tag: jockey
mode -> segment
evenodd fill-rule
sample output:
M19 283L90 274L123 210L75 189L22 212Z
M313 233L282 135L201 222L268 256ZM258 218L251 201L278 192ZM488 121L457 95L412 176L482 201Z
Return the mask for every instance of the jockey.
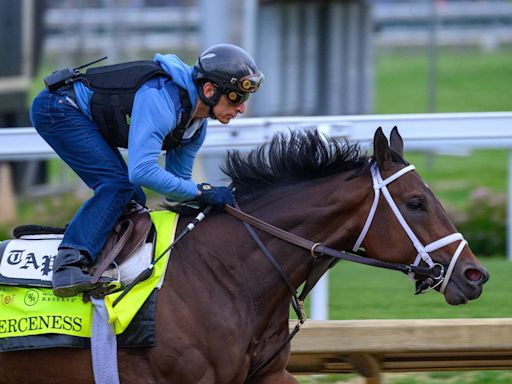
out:
M197 152L205 140L208 116L225 124L245 110L245 104L250 94L256 92L264 78L250 55L236 45L220 44L208 49L200 55L194 67L190 67L173 54L156 54L154 61L140 61L93 68L81 75L78 70L70 71L72 78L54 80L62 72L58 70L44 80L47 86L33 101L30 113L31 121L39 134L94 192L93 196L80 207L67 227L54 262L52 283L55 295L63 297L72 296L93 289L90 274L85 270L97 257L127 204L132 200L144 205L146 198L141 186L154 191L173 201L195 200L222 209L225 204L232 204L233 198L229 188L196 183L191 179L193 165ZM161 150L165 150L165 169L157 164ZM128 160L127 165L117 147L128 148Z

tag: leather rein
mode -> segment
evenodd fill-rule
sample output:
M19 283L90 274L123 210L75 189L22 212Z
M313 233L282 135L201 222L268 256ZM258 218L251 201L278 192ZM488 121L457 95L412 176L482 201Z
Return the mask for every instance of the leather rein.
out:
M374 259L352 252L336 250L320 243L311 241L276 227L244 212L234 207L226 205L225 208L226 212L244 222L276 237L287 242L309 251L313 258L320 256L329 256L337 259L346 260L361 264L403 272L407 274L412 273L425 276L438 277L439 273L436 268L429 268L417 266L410 264L403 264L386 262Z
M227 213L242 221L251 236L269 261L279 273L292 294L292 306L298 318L298 322L294 329L277 349L251 372L244 383L249 383L257 374L276 357L298 332L305 321L305 316L303 310L303 300L321 276L336 262L340 260L346 260L375 267L399 271L408 274L411 280L416 281L416 294L425 293L441 284L440 292L444 292L459 256L467 243L460 233L454 233L424 246L415 235L403 217L387 189L387 185L408 172L416 168L412 165L408 165L387 178L382 179L377 163L372 163L371 170L374 192L374 200L364 226L351 252L336 250L320 243L311 241L271 225L240 210L235 200L235 208L226 204L225 209ZM395 216L418 252L417 256L413 264L405 264L385 262L367 257L359 248L365 238L375 214L381 193L391 208ZM285 272L267 248L259 238L252 227L255 227L275 237L309 251L314 260L327 256L334 260L317 276L313 280L312 285L308 286L309 276L306 281L306 285L299 297L295 289ZM453 255L447 270L440 263L434 263L428 253L459 240L460 243ZM418 266L422 260L429 266L427 267ZM416 279L417 274L426 278L420 281Z

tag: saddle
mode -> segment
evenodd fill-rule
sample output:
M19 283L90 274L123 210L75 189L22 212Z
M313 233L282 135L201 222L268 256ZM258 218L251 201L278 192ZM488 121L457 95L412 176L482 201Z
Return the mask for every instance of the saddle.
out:
M124 261L138 249L146 240L152 227L152 224L148 210L144 207L136 203L129 205L118 221L102 250L96 260L93 270L93 276L91 281L93 284L97 282L101 276L112 263L120 264Z

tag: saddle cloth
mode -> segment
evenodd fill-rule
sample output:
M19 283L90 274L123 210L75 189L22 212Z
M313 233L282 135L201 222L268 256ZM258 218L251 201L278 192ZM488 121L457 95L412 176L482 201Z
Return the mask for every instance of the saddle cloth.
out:
M92 307L90 302L84 303L81 296L62 298L54 296L51 289L51 266L60 240L59 236L42 237L35 237L2 241L0 247L0 351L6 350L5 343L12 344L12 338L28 336L56 334L90 338L90 330ZM146 280L139 283L114 307L113 303L123 292L116 292L105 296L104 300L109 314L109 322L114 325L115 332L118 336L127 329L139 310L157 288L161 287L168 261L169 253L154 266L152 275ZM162 254L173 240L177 221L177 214L168 211L150 212L155 231L153 242L143 244L119 268L119 273L124 275L123 268L128 270L125 275L135 278L140 271L148 267L154 257ZM129 268L125 265L132 263L137 268Z

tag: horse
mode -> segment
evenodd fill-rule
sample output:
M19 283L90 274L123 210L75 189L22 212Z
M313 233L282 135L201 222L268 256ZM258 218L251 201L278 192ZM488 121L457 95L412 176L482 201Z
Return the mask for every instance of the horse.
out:
M242 211L294 237L311 240L312 249L305 249L262 230L254 230L295 290L308 278L320 253L338 255L333 250L356 251L364 248L365 257L385 266L402 264L415 282L443 293L446 302L452 305L462 304L479 297L489 276L451 222L442 206L414 168L403 158L403 141L396 128L392 130L389 142L380 127L375 133L373 157L368 155L358 145L332 139L311 131L276 135L270 142L244 155L235 151L229 153L223 170L231 179L237 200ZM289 353L289 305L294 295L274 265L268 261L240 220L226 211L212 211L197 227L178 242L172 252L163 287L159 290L156 317L156 347L121 349L117 352L121 383L235 384L249 382L264 384L290 384L299 382L286 370ZM89 349L54 349L0 353L0 383L89 383L94 382ZM437 269L432 278L413 273L422 269ZM181 215L178 224L178 233L190 222L190 217Z

